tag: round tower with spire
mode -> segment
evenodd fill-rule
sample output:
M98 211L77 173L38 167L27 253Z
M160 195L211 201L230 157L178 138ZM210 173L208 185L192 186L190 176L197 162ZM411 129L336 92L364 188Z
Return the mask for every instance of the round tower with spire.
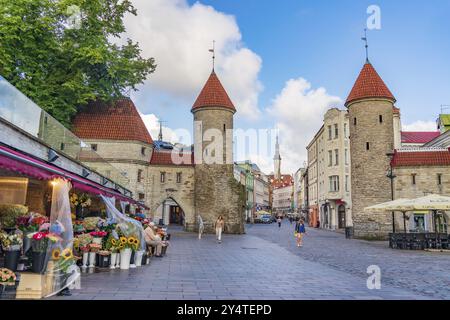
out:
M235 181L233 170L233 119L236 109L213 69L206 83L195 102L191 111L194 116L194 148L195 170L195 205L196 215L201 215L204 222L206 232L213 232L213 226L218 217L222 215L225 221L225 232L229 233L240 234L244 233L244 203L242 186Z
M389 168L390 160L387 154L392 152L394 148L394 137L393 114L395 98L375 69L367 59L346 101L345 105L348 109L350 128L351 170L352 212L355 237L364 238L386 238L392 230L392 223L388 214L372 213L364 212L364 208L391 200L391 193L390 180L386 177L386 173Z

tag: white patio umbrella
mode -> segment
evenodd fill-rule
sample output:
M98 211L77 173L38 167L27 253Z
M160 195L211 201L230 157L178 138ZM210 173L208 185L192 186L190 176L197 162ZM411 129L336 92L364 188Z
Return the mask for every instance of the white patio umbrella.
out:
M366 212L382 212L399 211L403 212L410 211L412 207L408 206L411 200L412 199L408 199L404 198L403 199L399 199L383 203L368 207L364 208L365 213Z
M450 210L450 197L432 194L427 196L411 200L412 201L408 204L413 207L413 210L432 210L430 211L437 210L441 210L446 211Z
M405 218L406 212L411 211L433 211L433 216L436 222L436 211L441 210L447 211L450 210L450 197L432 194L427 196L415 199L399 199L392 201L365 208L364 211L369 212L382 212L399 211L403 213L404 221L404 228L406 233L406 225Z
M365 213L366 212L392 212L393 226L393 231L395 234L394 212L398 211L403 213L403 219L404 231L406 234L406 212L413 210L411 206L410 205L411 199L401 198L403 199L399 199L387 202L364 208Z

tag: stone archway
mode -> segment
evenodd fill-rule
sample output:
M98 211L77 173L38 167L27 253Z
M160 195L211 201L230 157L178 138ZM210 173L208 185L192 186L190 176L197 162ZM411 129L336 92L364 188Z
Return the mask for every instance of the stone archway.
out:
M154 204L151 208L152 215L155 222L158 223L161 221L164 225L182 225L186 230L186 224L192 223L190 221L195 221L194 212L194 208L188 204L188 201L184 201L180 199L180 198L173 194L168 194L162 197L157 201Z

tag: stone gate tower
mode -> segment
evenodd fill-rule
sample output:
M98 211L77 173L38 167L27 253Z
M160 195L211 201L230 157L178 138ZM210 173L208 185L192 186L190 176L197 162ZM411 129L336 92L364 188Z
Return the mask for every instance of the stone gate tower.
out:
M236 111L234 106L213 69L210 76L193 106L191 111L194 116L194 148L195 170L195 199L194 197L196 216L200 214L204 222L206 232L213 232L213 225L219 215L223 215L225 222L225 232L229 233L240 234L244 233L244 193L240 184L234 179L233 154L233 117Z
M391 193L390 180L385 176L391 162L387 154L393 151L394 145L393 111L396 100L370 62L367 60L345 104L348 109L350 126L351 175L352 205L352 212L355 237L370 238L385 238L392 229L392 222L388 214L372 213L365 213L363 208L391 200Z

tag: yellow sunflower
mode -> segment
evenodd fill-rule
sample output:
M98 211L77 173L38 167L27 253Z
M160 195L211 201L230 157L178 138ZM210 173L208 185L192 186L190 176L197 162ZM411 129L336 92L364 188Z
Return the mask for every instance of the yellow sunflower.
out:
M71 249L69 248L65 248L67 249L64 249L61 255L62 255L62 257L66 260L73 258L73 254Z
M120 242L123 244L127 243L127 238L125 237L120 237Z
M133 237L129 237L128 239L128 243L131 244L135 244L137 240L137 239Z
M52 252L52 259L54 260L58 260L60 257L61 253L60 249L54 249Z
M117 245L117 240L116 239L112 239L111 241L112 245L115 245L113 246Z
M123 249L124 248L124 244L122 243L121 242L118 246L119 249Z

